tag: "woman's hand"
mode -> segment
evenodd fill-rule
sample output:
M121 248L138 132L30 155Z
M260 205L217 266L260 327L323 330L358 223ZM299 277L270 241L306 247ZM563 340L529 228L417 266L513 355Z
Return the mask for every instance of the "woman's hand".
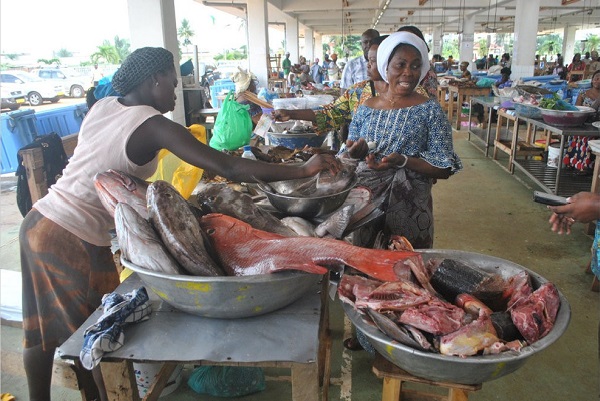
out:
M397 166L406 166L406 164L408 157L394 152L394 153L384 157L378 162L373 154L369 154L366 158L366 162L368 167L373 170L387 170L393 168Z
M306 172L308 176L313 176L323 170L328 170L334 175L340 171L341 167L341 163L334 155L328 154L316 154L309 159L302 167Z
M359 138L357 141L347 140L346 143L347 152L351 158L357 159L361 159L365 158L368 154L369 150L368 144L364 138Z
M567 205L559 206L547 206L553 213L549 220L553 232L570 234L572 225L576 222L588 223L593 220L600 218L600 194L588 192L581 192L569 198Z

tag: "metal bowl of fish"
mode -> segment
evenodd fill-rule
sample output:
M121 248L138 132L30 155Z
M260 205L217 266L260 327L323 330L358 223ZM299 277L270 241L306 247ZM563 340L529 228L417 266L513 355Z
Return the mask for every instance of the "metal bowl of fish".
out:
M161 298L165 302L177 309L195 315L211 318L224 318L229 319L250 317L269 313L289 305L297 300L308 291L312 290L316 291L320 290L319 281L323 278L319 275L293 271L288 271L248 276L224 276L210 277L168 274L148 270L121 258L122 265L138 274L143 283Z
M495 354L466 356L455 356L419 350L394 340L379 329L351 304L344 302L343 307L347 316L357 328L365 334L373 346L381 355L394 364L414 375L431 380L467 384L478 384L497 379L518 370L532 356L548 347L562 336L566 330L570 319L570 306L563 294L558 291L560 303L553 327L544 337L518 350L510 350ZM432 258L448 258L477 266L484 271L499 274L506 279L525 271L530 276L531 286L534 290L549 282L536 273L520 265L500 258L474 253L452 250L423 250L424 262Z
M297 190L297 188L317 182L313 177L304 179L296 180L272 182L267 185L263 183L259 184L259 188L265 193L271 205L281 212L289 216L297 216L307 218L319 217L331 213L339 208L344 202L348 196L350 190L356 186L358 179L354 173L346 182L341 184L341 189L330 188L330 191L326 188L322 191L318 188L313 191L307 191L303 193Z

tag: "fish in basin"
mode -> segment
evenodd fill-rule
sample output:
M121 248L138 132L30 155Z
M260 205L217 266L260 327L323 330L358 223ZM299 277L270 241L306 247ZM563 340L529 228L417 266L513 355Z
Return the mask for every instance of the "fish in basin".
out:
M165 245L172 255L186 271L193 275L204 276L221 276L226 275L210 254L206 246L198 220L193 208L173 186L166 181L158 180L148 186L147 197L147 203L149 219Z
M386 281L397 281L397 276L394 270L395 265L401 265L407 261L423 265L421 254L416 252L403 252L369 249L354 246L340 240L308 237L287 237L252 228L250 225L232 217L221 214L208 214L200 218L200 225L207 236L222 266L228 275L238 276L264 274L285 270L299 270L322 275L328 271L327 266L343 263L371 277Z
M120 171L111 169L95 175L94 180L95 187L101 202L108 212L114 217L115 209L118 203L126 203L133 207L143 218L148 219L146 203L146 194L149 183L136 177Z

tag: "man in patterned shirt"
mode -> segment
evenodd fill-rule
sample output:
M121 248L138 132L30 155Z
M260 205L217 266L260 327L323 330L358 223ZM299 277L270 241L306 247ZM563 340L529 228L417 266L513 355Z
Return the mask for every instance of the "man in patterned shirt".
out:
M340 86L342 89L346 89L357 83L368 79L367 74L367 59L370 46L373 39L380 36L379 32L374 29L367 29L361 36L361 47L363 51L363 55L350 60L344 68Z

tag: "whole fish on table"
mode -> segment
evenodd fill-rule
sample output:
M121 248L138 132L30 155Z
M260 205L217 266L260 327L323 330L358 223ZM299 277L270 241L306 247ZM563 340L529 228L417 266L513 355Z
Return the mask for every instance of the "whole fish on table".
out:
M172 185L165 181L157 180L148 186L147 197L147 204L150 221L162 239L164 244L172 255L190 274L202 276L224 276L224 272L212 258L205 247L203 235L197 218L193 211L191 206Z
M118 203L126 203L133 207L143 218L148 219L146 203L146 194L149 183L136 177L120 171L110 169L104 172L96 174L94 181L95 187L101 202L108 212L114 217L115 209Z
M249 224L254 228L280 234L286 236L297 236L296 232L288 227L273 215L257 206L249 195L243 193L235 190L224 184L209 183L198 187L198 191L195 197L195 201L201 206L207 206L213 213L222 213L241 220Z
M358 247L339 240L307 237L287 237L254 229L250 225L232 217L220 214L209 214L200 218L200 224L227 274L238 276L264 274L285 270L299 270L322 275L328 271L326 266L343 263L374 278L385 281L393 281L397 279L394 269L395 265L410 261L416 264L423 264L421 253L413 252L399 252L384 250L377 250Z
M118 242L122 254L125 259L136 265L147 269L153 271L171 274L185 274L184 270L179 265L166 248L161 239L150 223L145 219L131 206L125 203L117 203L115 211L115 224Z

